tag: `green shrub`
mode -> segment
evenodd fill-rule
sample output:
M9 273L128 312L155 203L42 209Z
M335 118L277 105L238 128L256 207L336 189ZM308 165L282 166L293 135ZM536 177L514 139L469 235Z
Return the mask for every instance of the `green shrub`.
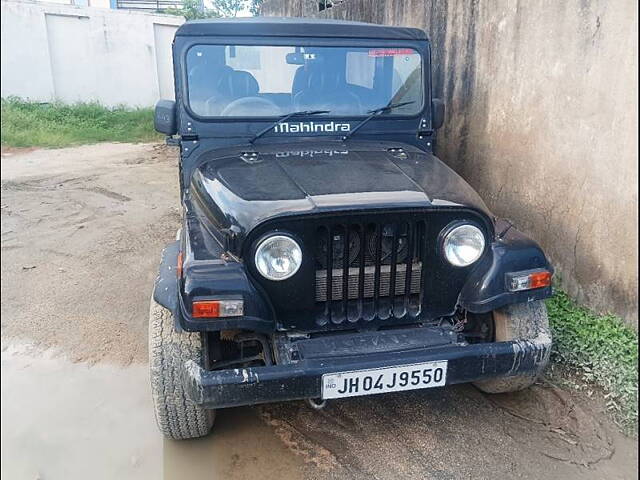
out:
M556 290L556 294L547 303L551 327L554 335L554 345L552 354L555 361L575 369L588 382L599 386L604 390L608 409L613 413L616 420L627 432L637 434L638 394L638 337L636 332L622 323L620 319L611 315L598 315L583 307L576 305L562 290Z
M1 142L3 146L20 147L60 147L106 141L123 142L138 142L155 141L161 138L153 129L153 110L149 108L139 109L130 109L123 107L107 108L96 103L79 103L71 105L59 103L46 103L28 102L15 98L1 99Z

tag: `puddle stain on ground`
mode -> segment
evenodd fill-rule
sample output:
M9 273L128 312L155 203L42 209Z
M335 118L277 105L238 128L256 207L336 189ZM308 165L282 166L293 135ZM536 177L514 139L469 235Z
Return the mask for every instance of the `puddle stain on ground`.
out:
M256 409L248 407L222 410L217 417L212 433L205 438L183 441L164 440L164 480L211 480L215 479L240 480L255 478L290 480L299 480L309 478L302 458L287 448L269 426L260 420Z
M51 479L154 479L161 478L162 441L155 427L148 388L147 366L139 365L125 368L101 364L92 366L70 362L57 353L51 351L43 352L32 347L3 344L1 357L2 465L2 477L16 480Z
M178 442L162 439L153 420L146 365L121 366L69 362L58 352L2 342L2 474L13 479L120 479L155 478L191 480L263 478L296 479L375 479L534 478L629 479L638 464L634 441L609 432L597 413L576 402L567 392L543 385L515 395L487 396L468 386L351 399L333 402L323 411L311 410L303 401L220 410L212 434L204 438Z
M215 431L205 438L179 442L164 440L156 427L152 408L147 365L138 365L126 367L102 364L72 363L62 353L54 350L43 351L33 345L2 342L2 476L13 480L54 479L68 480L135 479L195 480L263 478L278 478L282 480L296 480L305 478L303 460L285 446L271 428L260 419L255 408L242 408L226 410L217 418Z

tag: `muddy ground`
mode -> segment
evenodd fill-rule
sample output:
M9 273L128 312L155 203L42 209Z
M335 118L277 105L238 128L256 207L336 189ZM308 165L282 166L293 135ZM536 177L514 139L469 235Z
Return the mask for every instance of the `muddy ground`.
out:
M321 412L311 411L302 401L221 411L213 433L205 439L185 442L163 441L154 428L146 374L148 300L162 247L174 237L179 221L175 151L160 145L105 144L57 150L5 151L2 156L1 228L2 248L2 473L13 479L158 478L174 479L311 478L383 479L526 478L626 479L637 476L637 442L620 434L608 420L599 401L557 387L545 381L524 393L488 397L470 386L348 399L334 402Z

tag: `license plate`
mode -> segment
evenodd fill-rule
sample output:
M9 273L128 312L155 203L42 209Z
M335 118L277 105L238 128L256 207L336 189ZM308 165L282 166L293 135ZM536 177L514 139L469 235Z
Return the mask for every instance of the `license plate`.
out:
M418 389L444 386L446 382L447 366L447 361L434 361L402 366L379 368L327 374L322 375L322 399L330 399Z

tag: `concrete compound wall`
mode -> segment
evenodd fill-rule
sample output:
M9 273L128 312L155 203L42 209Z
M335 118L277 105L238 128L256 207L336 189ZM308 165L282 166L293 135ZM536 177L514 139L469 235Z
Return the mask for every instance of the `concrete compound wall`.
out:
M71 5L85 6L94 7L107 8L111 8L111 4L112 0L48 0L49 3L55 3ZM41 1L37 0L35 1Z
M173 77L171 57L171 44L176 28L185 21L183 17L49 3L8 0L1 0L1 97L16 96L36 101L60 100L64 102L97 101L107 106L125 105L130 106L152 106L160 98L173 98Z
M439 155L477 189L496 214L511 219L519 228L538 240L549 254L567 291L581 302L601 312L616 313L637 328L638 301L637 206L638 155L637 110L638 63L637 6L635 0L403 0L348 0L319 14L317 0L265 0L263 15L318 16L424 28L432 39L435 92L446 102L447 122L439 134Z

